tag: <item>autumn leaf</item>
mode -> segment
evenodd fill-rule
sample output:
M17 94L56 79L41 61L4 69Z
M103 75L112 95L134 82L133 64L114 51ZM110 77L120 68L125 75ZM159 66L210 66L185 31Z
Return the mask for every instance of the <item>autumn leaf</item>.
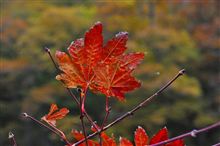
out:
M168 140L168 131L166 127L164 127L164 128L158 131L152 138L150 142L150 144L155 144L163 141ZM177 140L176 140L170 143L166 144L164 145L166 146L183 146L185 145L183 141L184 140L179 139Z
M58 80L61 80L65 85L66 87L71 88L75 88L80 85L82 86L86 86L85 80L80 70L78 70L76 65L71 59L65 52L57 51L56 52L56 57L58 61L60 70L61 70L64 72L59 75L56 76L57 81Z
M115 137L111 137L106 134L103 132L102 131L101 137L103 141L102 144L104 146L116 146L116 142L114 138Z
M130 54L126 54L121 57L120 62L120 66L125 68L129 71L133 71L137 66L138 65L139 65L144 58L144 54L142 53L128 53Z
M165 145L167 146L185 146L184 141L182 140L177 140L168 144Z
M142 61L144 57L144 53L134 53L126 54L124 53L127 48L126 43L128 39L128 32L121 32L119 33L104 45L103 46L102 25L99 21L85 34L85 38L78 39L72 43L68 48L69 56L65 52L57 51L55 55L59 65L60 70L63 71L55 79L60 80L65 84L66 87L71 88L81 87L85 93L88 87L95 92L100 92L104 94L108 97L116 97L120 100L124 100L124 94L135 89L136 88L140 87L140 83L132 76L132 72L136 67Z
M150 139L149 138L146 132L142 127L138 126L138 127L135 132L134 138L135 146L145 146L155 144L163 141L168 140L168 131L166 127L160 130ZM116 146L116 143L113 137L108 136L106 133L102 132L101 131L102 145L103 146ZM120 137L119 142L119 146L133 146L133 143L127 139L122 137ZM162 146L185 146L184 141L180 139L174 141L164 145ZM71 132L77 141L78 139L78 141L84 138L83 134L82 133L77 131L78 130L75 130ZM92 140L88 140L89 146L93 144L93 145L98 146L99 144L99 143ZM97 132L97 131L93 126L91 129L93 132ZM82 143L85 144L81 146L83 146L86 144Z
M72 42L68 49L70 56L69 56L64 52L57 51L55 56L56 56L59 66L60 70L64 73L62 73L56 77L59 80L63 81L65 85L69 88L75 88L78 86L83 87L81 88L85 90L91 81L94 76L93 69L94 66L100 61L102 50L103 37L102 36L102 24L98 22L85 34L85 39L79 39L74 42ZM65 60L61 58L66 58Z
M83 134L81 134L83 133L76 130L72 130L71 133L76 140L79 141L84 138L85 138ZM99 143L95 141L89 139L87 142L88 142L88 146L99 146ZM86 146L86 143L85 142L79 145L80 146Z
M116 146L117 145L115 140L113 136L111 136L111 137L106 134L105 132L101 132L101 135L100 135L102 139L102 146ZM97 131L92 125L91 129L93 132L97 132ZM101 128L97 125L96 125L99 130Z
M135 133L134 138L135 146L145 146L155 144L163 141L168 140L168 131L166 127L158 131L151 139L151 141L149 138L147 134L143 128L139 126L136 130ZM179 139L177 140L176 140L167 144L163 145L164 146L185 146L184 142L182 141L184 140ZM130 141L125 138L120 138L120 146L131 146L133 145Z
M129 73L125 68L122 68L117 64L103 65L103 64L96 67L95 74L96 75L94 80L95 84L92 87L96 89L104 94L108 97L113 96L111 97L116 97L120 100L124 100L124 95L125 93L141 86L140 82L136 81L135 78L130 75L130 71Z
M119 146L133 146L133 145L128 139L120 137L119 142L120 142Z
M144 146L148 144L148 138L149 140L148 136L143 128L139 126L136 130L135 133L135 140L134 138L136 146Z
M128 33L126 32L119 32L113 39L109 40L105 46L104 46L102 58L102 63L111 63L117 61L118 61L119 58L124 52L127 48L126 45L126 43L128 39Z
M51 106L48 114L42 117L41 119L49 124L53 124L51 125L56 126L56 120L63 119L69 112L70 111L66 108L61 108L59 111L57 105L55 104L51 104Z
M160 130L159 131L159 132L154 135L151 139L150 144L154 144L168 139L168 131L166 127Z
M102 53L103 42L102 29L102 24L99 22L98 22L87 32L86 32L85 36L84 47L84 51L83 51L85 56L82 57L86 59L86 62L85 62L88 68L91 69L100 61Z

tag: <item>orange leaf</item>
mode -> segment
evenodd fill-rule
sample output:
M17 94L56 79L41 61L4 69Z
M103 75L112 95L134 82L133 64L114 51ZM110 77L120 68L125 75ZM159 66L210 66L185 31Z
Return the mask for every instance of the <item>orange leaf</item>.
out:
M137 81L136 81L134 77L131 76L130 71L129 73L126 69L122 68L119 67L119 64L111 64L106 66L102 64L102 65L97 66L95 70L95 74L96 76L94 80L95 83L93 87L104 94L109 97L112 96L112 97L116 97L120 100L124 100L124 95L126 92L134 90L134 89L139 87L142 85Z
M105 132L101 132L101 137L103 141L102 142L102 146L116 146L116 141L115 143L114 137L109 137ZM91 129L94 133L95 132L97 131L92 125ZM96 126L99 128L97 124Z
M56 53L56 57L58 61L59 67L62 72L56 78L64 83L66 87L71 88L82 87L83 91L88 87L94 92L98 91L108 96L112 96L116 97L120 100L124 100L124 94L135 89L136 88L140 87L140 83L132 77L131 73L136 67L144 58L144 53L134 53L126 54L124 53L127 48L126 43L128 39L128 32L122 32L118 33L115 37L107 42L106 45L103 45L102 24L98 21L85 35L85 39L78 39L74 42L72 42L68 49L70 56L63 52L57 51Z
M136 146L144 146L148 144L148 138L149 140L148 136L143 128L139 126L136 130L135 133L135 140L134 138Z
M64 72L59 75L56 76L56 79L59 80L63 81L66 86L66 87L71 88L75 88L79 85L85 86L85 80L83 76L79 70L78 69L76 65L66 53L60 51L56 51L56 58L57 58L60 70L61 70Z
M128 39L128 33L126 32L121 32L117 34L116 35L113 39L112 39L107 42L108 43L104 46L103 53L103 63L105 62L110 63L116 61L117 61L118 57L120 57L124 52L127 49L126 44L126 43Z
M91 82L92 79L94 75L93 71L93 67L100 61L102 50L103 37L102 36L102 24L98 22L85 34L85 40L83 39L79 39L74 42L72 42L68 49L69 53L71 56L71 58L62 52L62 54L59 52L56 53L56 56L60 69L64 72L57 76L57 79L63 81L65 85L69 88L75 88L79 86L85 89L87 85L87 83ZM66 55L69 59L64 60L59 58L64 58L64 55L67 59Z
M82 134L83 133L76 130L72 130L71 132L74 138L78 141L84 138L84 135ZM88 145L89 146L99 146L99 143L95 141L89 139L88 141L87 139ZM86 146L86 143L85 142L79 145L80 146Z
M56 126L56 120L61 119L63 119L67 114L68 112L69 114L69 110L67 108L63 108L58 111L58 108L56 104L51 104L51 106L48 114L41 118L43 120L48 123L54 125L52 126Z
M137 66L137 65L141 63L141 62L144 58L144 54L142 53L128 53L130 54L123 55L121 59L120 58L120 63L121 67L123 67L127 69L128 70L134 70Z

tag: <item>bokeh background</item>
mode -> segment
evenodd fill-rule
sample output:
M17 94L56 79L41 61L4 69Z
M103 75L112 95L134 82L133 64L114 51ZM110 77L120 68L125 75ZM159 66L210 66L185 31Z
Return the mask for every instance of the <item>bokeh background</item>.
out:
M195 128L200 128L220 120L220 70L219 66L220 60L220 1L216 0L164 0L158 1L154 0L138 1L129 0L119 1L97 1L87 0L83 1L59 0L50 0L46 1L36 0L1 0L1 6L0 73L0 146L9 146L8 134L9 130L15 134L18 145L27 146L58 146L63 145L59 138L43 128L20 117L20 113L26 112L39 119L47 113L51 103L57 103L59 107L65 106L71 110L70 114L64 119L58 122L58 127L67 133L69 139L74 140L70 133L71 129L81 130L79 118L79 112L73 100L68 95L60 82L55 80L56 72L48 56L43 50L45 46L49 47L54 55L55 50L66 50L71 41L84 36L85 31L97 21L103 22L105 41L111 38L120 31L129 31L128 52L137 51L146 53L144 61L138 68L135 74L142 82L142 87L126 95L127 102L122 103L112 98L111 105L113 109L109 121L113 120L133 107L145 98L153 93L184 67L187 71L185 76L179 79L164 93L151 103L139 111L132 117L125 120L107 131L109 134L113 133L117 141L120 135L133 140L134 129L139 125L145 128L150 136L166 125L169 130L171 137L186 132ZM89 93L85 106L93 118L99 123L103 120L105 104L103 96ZM186 138L186 144L190 146L208 146L220 142L220 129L216 129L200 135L196 138Z

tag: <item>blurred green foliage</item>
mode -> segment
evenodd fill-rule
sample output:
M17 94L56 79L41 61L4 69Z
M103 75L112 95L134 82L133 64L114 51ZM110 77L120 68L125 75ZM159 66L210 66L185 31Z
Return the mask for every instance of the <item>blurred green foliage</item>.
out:
M20 112L26 112L40 119L48 110L51 103L55 102L60 107L66 106L71 111L68 117L58 123L58 127L67 133L68 137L73 139L70 133L71 129L80 129L79 112L75 104L65 91L61 83L55 80L56 72L47 54L42 51L45 46L49 47L54 55L55 50L65 50L72 41L83 36L86 30L97 21L101 21L104 26L104 32L105 41L111 38L119 31L129 31L128 52L138 51L146 53L145 59L136 72L137 77L143 82L142 87L134 92L127 94L127 102L121 103L112 98L111 103L113 109L109 121L126 112L163 85L181 68L186 68L187 72L185 76L178 80L164 93L153 102L139 111L132 117L109 129L107 133L114 133L115 137L123 136L131 139L134 130L139 124L146 129L150 135L166 125L173 136L177 135L195 128L199 128L220 120L219 62L220 54L220 19L218 10L220 6L219 0L207 0L199 1L195 0L187 1L182 0L140 1L131 0L127 1L87 1L51 0L46 1L36 0L29 1L21 0L2 0L1 7L0 72L0 141L0 145L4 146L9 145L7 135L9 131L13 131L19 145L29 146L48 145L62 145L59 138L33 123L20 118ZM98 123L102 121L104 114L104 98L100 95L89 93L86 105L87 110ZM187 145L194 146L209 145L219 142L220 129L216 129L200 136L195 139L186 139Z

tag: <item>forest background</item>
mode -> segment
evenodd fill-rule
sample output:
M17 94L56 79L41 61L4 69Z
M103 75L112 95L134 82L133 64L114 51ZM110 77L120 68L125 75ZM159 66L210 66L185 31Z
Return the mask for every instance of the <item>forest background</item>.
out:
M128 52L144 52L146 57L135 73L137 78L142 81L142 87L126 95L126 103L118 102L112 98L111 103L112 110L109 122L129 110L146 97L150 95L173 76L181 67L186 69L186 75L174 83L166 92L161 95L152 103L138 112L132 117L109 129L107 133L113 133L117 140L121 136L126 137L132 140L134 130L140 125L146 129L150 136L163 127L167 125L171 137L186 132L195 128L200 128L220 120L220 66L220 15L219 11L220 1L216 0L163 0L135 1L131 0L119 1L97 1L87 0L83 1L55 0L42 1L38 0L27 1L23 0L1 0L0 63L0 146L9 145L8 136L9 131L14 132L18 145L29 146L48 146L52 145L56 146L63 145L55 135L49 134L48 130L39 127L35 124L20 117L20 113L26 112L38 119L47 113L51 103L57 103L59 107L66 107L71 110L70 114L64 119L58 123L58 127L68 134L72 128L80 130L79 112L76 105L64 90L61 83L55 80L56 72L49 58L43 50L45 46L49 47L53 53L58 49L64 51L73 40L84 36L85 31L97 21L102 21L104 29L104 37L107 41L120 31L129 31ZM105 99L100 95L94 95L90 91L86 103L87 110L96 121L100 122L104 117ZM196 139L189 138L185 140L187 145L194 146L206 146L220 142L220 129L216 129L200 135ZM70 133L69 138L73 139Z

